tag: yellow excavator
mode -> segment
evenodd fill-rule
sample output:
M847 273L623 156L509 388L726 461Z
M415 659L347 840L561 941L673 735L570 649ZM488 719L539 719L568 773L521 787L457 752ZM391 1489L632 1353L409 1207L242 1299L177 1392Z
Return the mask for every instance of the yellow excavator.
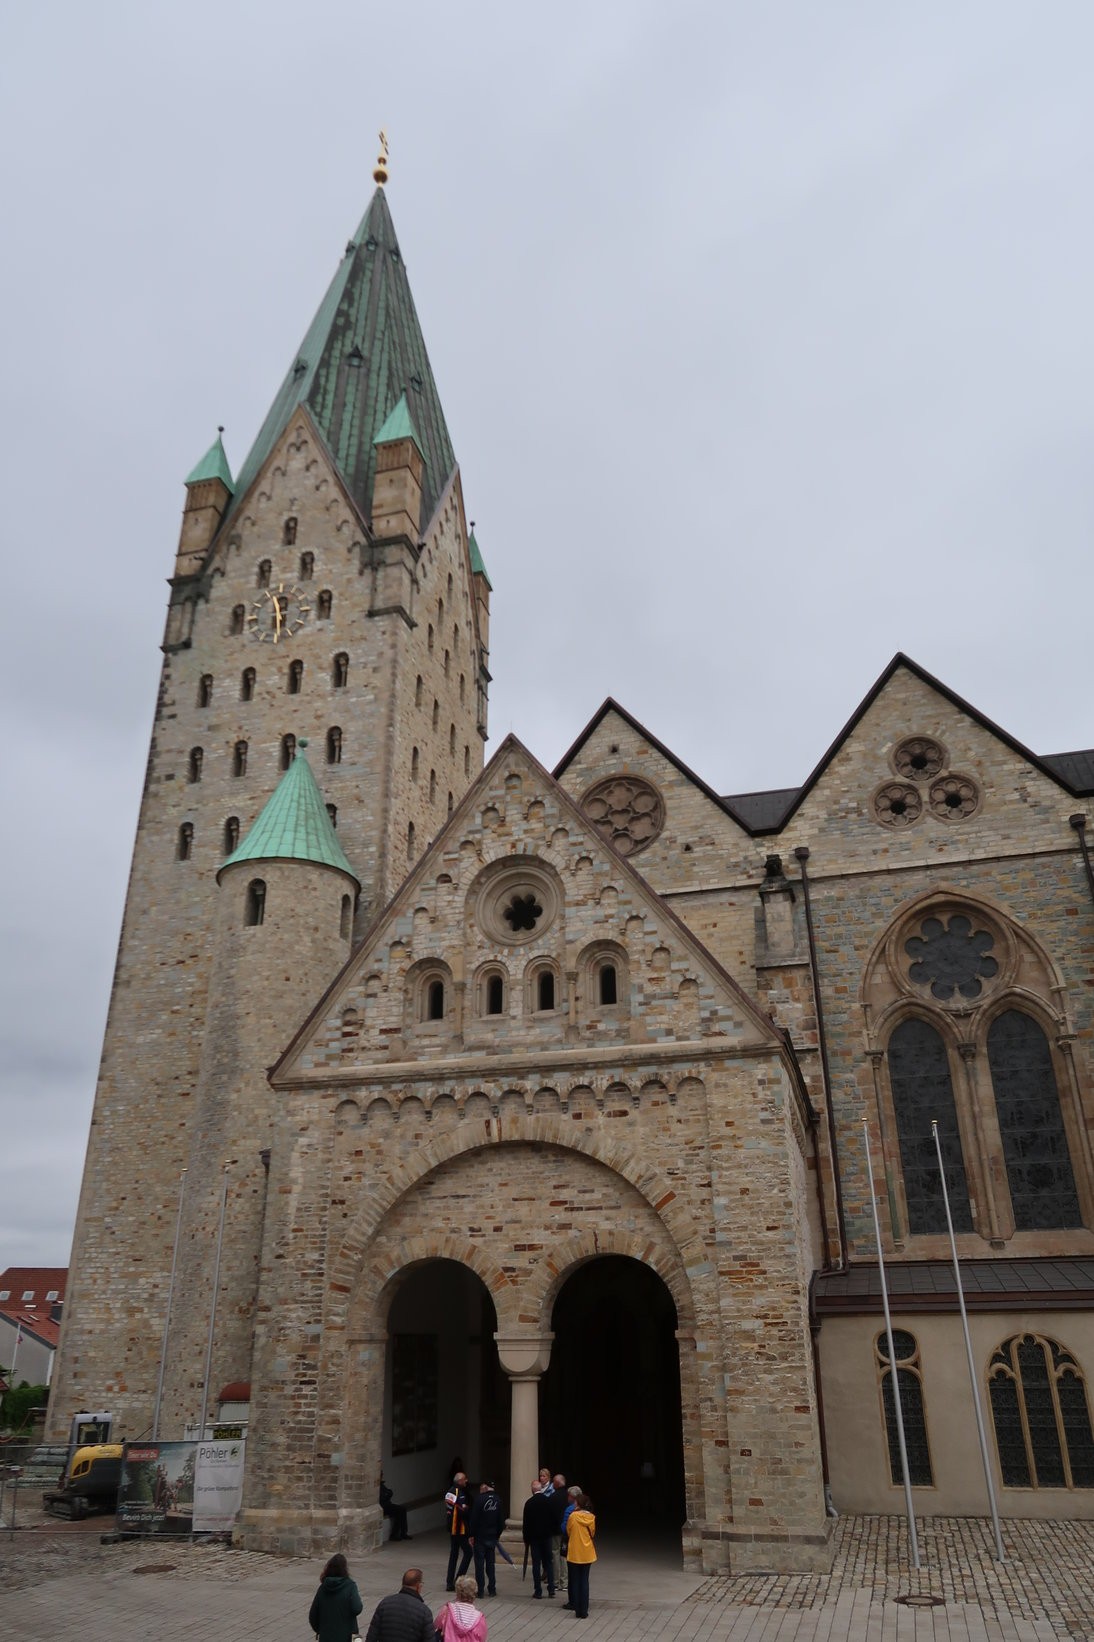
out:
M123 1444L84 1444L73 1449L56 1487L43 1492L43 1504L50 1513L78 1520L93 1512L115 1512L122 1469Z

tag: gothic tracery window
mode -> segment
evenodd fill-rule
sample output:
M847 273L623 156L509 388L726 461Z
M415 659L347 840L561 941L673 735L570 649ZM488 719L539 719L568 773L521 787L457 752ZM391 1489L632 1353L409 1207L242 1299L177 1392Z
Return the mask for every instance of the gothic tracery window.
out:
M933 1487L933 1475L927 1434L922 1379L917 1342L914 1335L904 1330L893 1329L893 1341L910 1482L914 1486ZM875 1348L881 1390L891 1481L895 1486L903 1483L893 1383L887 1336L883 1331L876 1337Z
M911 1018L896 1026L888 1045L889 1076L896 1119L910 1233L946 1232L945 1212L931 1121L937 1120L955 1231L973 1229L966 1176L947 1050L940 1033L924 1019Z
M1007 1339L993 1355L989 1369L989 1393L1002 1479L1005 1487L1048 1488L1094 1488L1094 1437L1084 1376L1074 1357L1057 1342L1031 1333Z
M1013 1008L995 1018L987 1034L988 1056L1015 1223L1017 1230L1080 1226L1082 1222L1050 1048L1044 1031L1032 1017Z

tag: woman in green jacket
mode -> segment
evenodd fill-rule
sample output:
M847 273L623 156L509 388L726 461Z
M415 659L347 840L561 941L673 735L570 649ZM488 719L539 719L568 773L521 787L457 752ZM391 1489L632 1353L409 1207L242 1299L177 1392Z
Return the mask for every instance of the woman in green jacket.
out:
M320 1642L349 1642L357 1633L357 1616L362 1612L363 1604L357 1585L349 1576L346 1557L338 1552L330 1558L323 1571L319 1588L309 1609L309 1625Z

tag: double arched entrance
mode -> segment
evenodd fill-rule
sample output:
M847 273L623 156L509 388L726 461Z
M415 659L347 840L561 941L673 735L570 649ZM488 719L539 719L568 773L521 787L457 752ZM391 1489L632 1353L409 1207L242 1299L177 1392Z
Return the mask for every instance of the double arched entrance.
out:
M538 1314L539 1327L514 1329L512 1304L499 1314L485 1281L468 1266L450 1258L426 1258L399 1272L388 1286L381 1457L385 1480L412 1510L435 1506L457 1463L471 1478L495 1481L512 1516L518 1516L540 1463L578 1483L590 1494L606 1523L678 1536L685 1514L682 1410L677 1308L665 1280L644 1261L626 1254L606 1253L579 1258L559 1273Z

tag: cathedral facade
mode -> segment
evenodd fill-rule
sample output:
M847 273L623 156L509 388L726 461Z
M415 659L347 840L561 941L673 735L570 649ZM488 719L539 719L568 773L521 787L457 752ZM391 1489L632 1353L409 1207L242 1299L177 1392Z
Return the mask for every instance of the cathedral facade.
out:
M92 1125L50 1419L56 1434L79 1408L112 1409L119 1436L182 1437L229 1407L249 1410L242 1545L290 1552L364 1547L378 1539L380 1472L422 1526L435 1523L452 1456L507 1486L515 1511L541 1461L582 1482L606 1515L660 1523L690 1561L709 1570L826 1569L833 1511L902 1509L895 1383L918 1510L938 1514L988 1510L938 1162L945 1171L993 1476L1004 1516L1094 1516L1094 879L1087 839L1094 752L1037 757L905 657L898 655L801 788L721 796L613 700L604 703L553 773L510 736L485 768L491 582L465 515L461 482L383 188L377 189L242 469L233 480L219 439L190 475L168 611L161 685ZM893 1298L892 1347L883 1326L874 1204Z

